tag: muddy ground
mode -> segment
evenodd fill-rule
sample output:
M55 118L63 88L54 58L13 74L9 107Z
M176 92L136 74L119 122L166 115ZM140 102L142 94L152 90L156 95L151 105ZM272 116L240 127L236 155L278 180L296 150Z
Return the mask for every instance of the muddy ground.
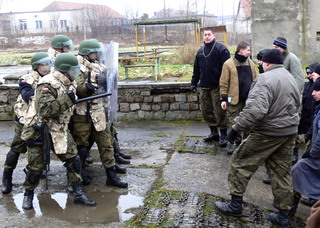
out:
M49 189L45 191L45 180L42 180L36 191L36 196L34 200L34 210L26 211L22 210L23 189L22 185L25 177L23 170L27 162L26 155L21 156L13 178L13 192L7 195L0 194L0 227L148 227L270 227L267 217L270 210L275 210L272 206L272 198L271 187L262 183L261 179L265 174L265 168L261 166L253 177L244 196L245 204L245 215L241 220L219 214L213 207L214 200L229 199L227 180L228 161L230 157L226 155L226 150L217 148L214 143L206 144L202 142L202 137L210 133L204 122L191 122L139 121L137 122L123 122L118 124L119 139L122 151L134 156L130 164L125 166L128 172L119 176L130 184L128 189L119 189L105 185L106 175L99 161L99 156L95 148L92 153L95 162L88 168L93 177L92 184L84 188L89 197L97 202L97 207L86 207L72 204L73 196L67 192L65 169L53 154L48 179ZM9 150L9 144L12 139L14 130L14 123L9 121L1 121L0 126L0 164L4 163L6 154ZM310 208L300 204L296 220L292 220L292 227L304 227L304 222L309 214ZM0 177L1 179L3 167L1 164Z

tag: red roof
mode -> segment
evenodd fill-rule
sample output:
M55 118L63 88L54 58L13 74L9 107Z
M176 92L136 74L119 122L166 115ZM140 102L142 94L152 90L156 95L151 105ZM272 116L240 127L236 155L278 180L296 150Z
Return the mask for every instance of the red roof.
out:
M73 10L89 9L93 9L95 10L102 16L107 15L107 17L116 18L125 18L124 16L107 6L105 5L90 4L80 3L67 2L57 1L53 1L53 2L43 9L42 11L54 11Z

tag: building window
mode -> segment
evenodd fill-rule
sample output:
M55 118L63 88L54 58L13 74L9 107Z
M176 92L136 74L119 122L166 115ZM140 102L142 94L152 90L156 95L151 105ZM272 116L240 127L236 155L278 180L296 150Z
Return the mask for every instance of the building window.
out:
M21 19L20 21L19 19L20 30L27 30L27 23L26 19Z
M316 34L316 40L319 41L320 41L320 31L317 31Z
M50 20L50 28L56 28L57 26L57 24L55 20Z
M67 20L60 20L60 24L61 28L66 28L67 26Z
M36 23L36 27L37 29L41 29L42 27L42 21L41 20L37 20Z

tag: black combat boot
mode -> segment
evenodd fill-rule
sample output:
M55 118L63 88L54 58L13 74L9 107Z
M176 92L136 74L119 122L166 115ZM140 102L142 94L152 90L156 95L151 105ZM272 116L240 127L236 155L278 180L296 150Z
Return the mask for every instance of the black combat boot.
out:
M229 149L227 153L228 155L232 155L237 148L241 143L242 142L235 142L234 144L230 145Z
M316 199L310 198L302 198L300 202L305 205L310 207L314 205L317 201Z
M22 208L26 210L29 210L33 208L33 200L34 194L33 190L25 190L23 201Z
M119 153L115 153L114 155L115 161L119 164L130 164L131 162L129 160L125 159L121 156L120 155Z
M127 172L126 168L124 167L122 167L116 164L115 167L116 174L117 173L122 173L123 174Z
M112 167L111 167L107 169L106 170L107 178L106 185L109 185L121 188L128 188L128 183L126 182L122 182L121 180L116 174L115 166L114 166Z
M5 167L11 167L9 168L4 168L3 174L2 185L1 190L3 194L7 194L11 192L12 188L12 177L13 171L15 168L17 164L20 153L18 153L12 150L10 150L7 155L6 158L5 163Z
M215 202L215 207L221 212L225 214L230 215L236 217L240 217L242 216L243 208L242 206L243 202L243 197L241 196L237 196L231 195L232 198L230 202L225 202L219 201Z
M273 212L269 214L269 220L273 225L277 225L278 228L287 228L289 224L289 220L288 215L289 211L287 210L279 210L279 213L273 213Z
M263 177L262 180L263 183L266 184L270 185L271 184L271 180L268 174L267 176Z
M13 169L11 169L5 168L3 172L3 174L2 185L1 190L3 194L7 194L11 192L12 188L12 179Z
M289 211L288 215L290 216L288 217L294 217L296 213L298 206L298 205L300 201L301 195L295 194L294 193L293 202L291 208Z
M91 200L87 197L83 191L83 190L80 184L72 184L73 193L74 197L74 199L73 203L76 204L81 204L87 206L96 206L96 202L92 200Z
M219 135L218 130L216 126L210 126L210 133L211 131L210 135L205 138L202 139L206 142L216 141L219 141Z
M299 148L297 147L296 146L293 150L292 162L292 166L298 162L299 156Z
M116 139L114 136L113 141L114 154L118 154L124 159L130 159L133 158L129 155L122 152L121 152L119 144L117 139Z
M93 159L91 155L89 154L86 158L86 164L88 165L93 163Z
M220 134L221 134L219 143L219 147L223 147L222 148L226 147L228 143L227 134L227 129L220 129Z
M83 181L82 182L83 185L88 185L92 182L91 181L90 175L86 168L86 159L88 155L88 147L86 146L77 146L78 154L80 156L81 162L81 176Z

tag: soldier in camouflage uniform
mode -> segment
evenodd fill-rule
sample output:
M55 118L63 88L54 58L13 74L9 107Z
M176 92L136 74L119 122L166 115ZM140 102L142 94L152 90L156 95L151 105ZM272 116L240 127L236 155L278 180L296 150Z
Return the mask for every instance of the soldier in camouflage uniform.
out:
M51 138L49 142L42 142L53 146L53 151L64 164L67 169L67 178L73 189L74 201L75 204L81 204L94 207L96 203L88 198L83 191L81 184L82 180L81 175L81 161L76 146L68 129L68 124L73 113L74 109L76 85L75 80L78 77L80 69L77 58L73 54L62 53L57 56L54 63L55 71L47 76L40 79L37 86L35 98L35 109L37 113L35 122L38 124L44 122L47 124ZM40 178L45 166L43 153L40 148L36 148L28 154L27 176L24 184L25 190L23 202L23 208L28 210L34 208L32 203L35 189L39 183ZM35 132L34 141L39 137L39 132ZM33 142L29 138L29 143Z
M26 119L28 114L32 108L31 105L34 98L34 91L40 77L46 75L50 72L51 62L51 58L45 53L38 53L33 55L31 59L31 63L33 71L31 74L23 75L19 80L19 95L16 103L14 107L15 119L15 134L13 140L11 144L11 148L7 155L4 165L3 177L2 182L2 186L1 190L3 194L7 194L11 192L12 188L12 175L18 161L19 155L27 152L27 147L25 141L21 140L21 135L23 127L26 122Z
M50 57L54 60L60 53L68 53L73 50L73 44L72 40L68 37L64 35L56 35L52 38L51 42L51 46L48 50L48 53Z
M106 116L103 98L77 104L75 110L75 114L72 118L73 126L73 134L82 162L82 170L83 184L90 184L90 178L87 178L85 167L85 160L88 155L88 148L90 139L97 143L98 148L102 164L106 170L107 178L106 184L122 188L127 188L129 183L122 182L116 174L116 169L112 143L112 137L106 120ZM87 97L98 93L98 88L99 80L107 80L102 76L103 69L101 64L97 64L98 52L101 50L98 42L94 40L85 40L80 43L79 50L78 60L81 67L80 75L77 81L77 96L81 98Z
M251 177L262 164L266 164L267 171L271 178L271 184L274 197L273 206L279 210L279 213L270 213L269 220L279 227L287 227L289 223L288 217L288 213L291 206L293 193L291 185L291 158L297 132L299 121L300 95L299 87L292 76L283 66L283 56L279 50L271 49L262 56L264 72L253 83L246 102L246 106L235 120L236 123L232 126L232 130L228 134L228 141L233 142L237 135L247 129L253 129L255 132L250 134L235 151L230 162L228 179L230 192L232 198L231 202L223 202L219 201L215 203L216 208L224 213L239 217L242 216L243 207L242 206L244 193Z

